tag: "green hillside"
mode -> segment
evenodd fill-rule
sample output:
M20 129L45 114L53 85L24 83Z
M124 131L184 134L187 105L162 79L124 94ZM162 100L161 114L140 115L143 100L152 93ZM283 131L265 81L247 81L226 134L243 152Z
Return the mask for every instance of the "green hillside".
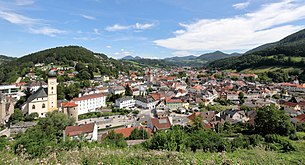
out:
M281 40L277 42L263 45L247 52L243 56L224 59L218 60L211 63L209 67L225 69L235 69L239 71L246 69L259 67L264 66L283 66L288 67L290 66L303 68L305 65L304 59L305 55L305 29L298 32L288 36Z
M86 69L90 73L93 78L93 72L99 72L100 74L104 74L112 76L117 76L120 71L128 71L135 68L132 64L128 63L124 63L123 61L118 61L114 59L110 58L103 54L95 53L85 48L77 46L66 46L64 47L58 47L45 50L30 54L13 60L4 65L5 64L1 65L0 72L0 83L11 83L15 81L18 77L23 76L37 63L44 63L45 65L62 66L69 66L74 67L75 65L77 71L81 71L82 69Z
M2 63L6 63L15 59L16 59L16 58L3 55L0 55L0 66Z

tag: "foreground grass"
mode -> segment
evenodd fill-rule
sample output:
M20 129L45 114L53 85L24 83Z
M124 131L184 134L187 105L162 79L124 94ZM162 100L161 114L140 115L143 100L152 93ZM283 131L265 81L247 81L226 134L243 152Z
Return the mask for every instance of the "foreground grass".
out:
M46 158L40 158L29 160L24 158L24 155L16 156L9 150L0 151L0 164L26 164L30 165L39 164L107 164L278 164L276 165L285 164L305 164L304 150L300 151L285 153L280 153L272 151L266 151L263 147L258 147L251 149L243 149L232 152L214 153L206 153L199 151L195 153L191 152L184 152L154 151L153 150L147 151L142 149L130 148L121 149L103 148L102 147L90 148L86 147L78 150L56 152L50 155ZM303 148L305 144L302 144L299 149Z

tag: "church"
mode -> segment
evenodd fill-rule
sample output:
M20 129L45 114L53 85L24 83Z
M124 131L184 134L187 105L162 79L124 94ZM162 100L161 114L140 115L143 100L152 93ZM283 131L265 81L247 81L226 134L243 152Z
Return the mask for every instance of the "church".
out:
M57 103L57 83L56 72L52 69L48 74L48 84L47 88L40 87L39 89L32 94L22 106L22 112L25 114L38 113L39 118L40 117L45 117L45 116L47 112L51 112L55 110L58 110Z

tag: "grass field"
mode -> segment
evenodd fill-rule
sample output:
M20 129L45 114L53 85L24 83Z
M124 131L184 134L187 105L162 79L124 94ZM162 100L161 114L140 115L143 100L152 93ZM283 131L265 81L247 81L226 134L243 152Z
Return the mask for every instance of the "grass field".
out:
M106 147L85 147L68 151L62 150L55 152L44 158L27 159L25 155L22 154L17 156L13 154L12 149L10 148L0 151L0 164L26 164L30 165L41 164L89 164L87 165L96 164L162 164L168 164L166 165L175 164L196 164L200 165L207 164L240 164L244 165L263 164L274 164L278 165L285 164L305 164L305 159L304 155L305 147L305 140L291 141L297 150L285 153L265 150L265 148L261 146L247 149L239 149L233 152L228 152L214 153L198 151L194 153L190 151L182 152L176 152L152 150L145 150L142 146L138 145L129 148L117 149ZM297 133L300 135L305 135L305 133Z

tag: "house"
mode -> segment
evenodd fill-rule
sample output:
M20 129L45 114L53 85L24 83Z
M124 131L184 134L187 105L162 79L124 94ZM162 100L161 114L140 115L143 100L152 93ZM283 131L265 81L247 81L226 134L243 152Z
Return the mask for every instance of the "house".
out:
M14 113L14 109L15 99L10 96L7 96L1 93L0 94L0 123L3 123L8 122L9 117Z
M132 131L137 128L137 129L142 130L143 130L147 131L150 136L152 136L152 130L149 128L141 126L137 126L139 127L131 127L127 128L115 129L114 132L120 134L121 134L125 137L123 138L128 138L131 134Z
M97 141L98 139L98 132L97 125L94 123L89 123L91 124L87 124L76 126L67 126L63 132L64 139L64 141L66 137L70 137L71 139L82 140L93 141Z
M73 102L78 105L78 115L87 113L92 112L96 112L99 108L104 107L106 107L106 95L102 93L96 93L94 94L83 95L83 96L77 98L73 98L72 101Z
M175 99L167 98L166 101L166 105L169 110L174 111L172 110L177 110L179 108L188 108L189 104L188 103L183 101L184 100L179 99Z
M125 88L122 86L114 86L116 87L111 87L109 90L110 93L115 94L125 94Z
M136 106L143 107L141 108L148 109L154 109L157 103L152 96L146 95L148 96L140 96L136 97L136 103L135 101Z
M282 83L280 84L282 88L282 89L286 90L290 92L305 92L305 84L300 85L298 84L286 83Z
M152 118L148 121L147 125L151 130L152 128L153 132L157 132L158 130L169 129L172 125L172 118L170 117L163 117L161 118Z
M302 123L304 123L305 121L305 114L300 114L302 115L299 115L293 118L291 118L291 122L295 124Z
M121 98L115 100L115 106L121 108L127 108L134 107L135 105L135 100L130 96L125 96Z

